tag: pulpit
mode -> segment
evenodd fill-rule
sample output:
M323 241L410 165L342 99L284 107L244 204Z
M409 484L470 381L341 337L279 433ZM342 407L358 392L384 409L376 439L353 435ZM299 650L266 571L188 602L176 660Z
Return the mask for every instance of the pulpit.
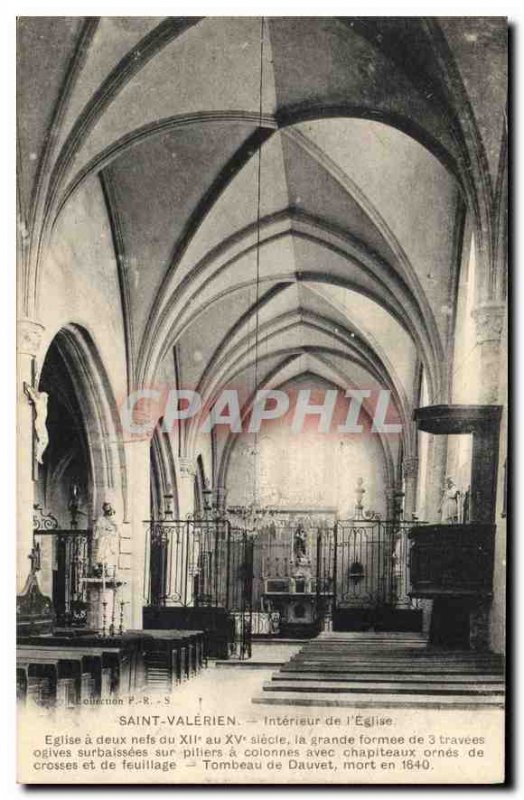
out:
M487 646L486 607L491 598L493 574L495 534L495 511L501 406L450 405L419 408L413 413L418 429L435 435L468 434L473 437L471 481L468 520L461 523L414 526L409 535L411 543L410 561L411 597L433 599L429 642L436 645L463 648L483 649Z

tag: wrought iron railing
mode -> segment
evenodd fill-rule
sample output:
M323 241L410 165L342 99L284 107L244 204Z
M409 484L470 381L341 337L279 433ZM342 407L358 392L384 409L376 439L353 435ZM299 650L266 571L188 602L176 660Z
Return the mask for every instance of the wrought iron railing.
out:
M169 606L224 609L230 612L234 627L234 636L231 645L233 654L240 658L249 657L251 645L253 561L253 543L246 531L235 528L225 519L210 516L201 518L146 520L146 544L144 584L145 588L145 605L159 608Z
M383 520L372 514L364 517L338 521L331 525L314 525L304 533L307 541L308 592L313 585L318 595L332 595L339 606L415 605L409 596L409 544L408 533L413 524L400 520ZM295 528L288 523L280 524L275 520L254 538L254 609L262 608L264 595L273 587L282 586L281 591L295 592L295 576L297 572L297 555L294 551Z
M36 504L34 508L33 523L33 548L30 556L34 573L42 570L42 548L48 548L43 542L47 541L51 543L49 555L52 562L51 572L52 599L57 625L65 627L74 627L87 625L88 603L86 584L90 562L91 530L76 528L76 514L72 519L72 527L65 529L60 528L57 518L53 514L44 512L41 506Z
M246 604L245 595L251 592L251 584L245 583L252 578L252 555L249 544L250 540L245 531L232 527L227 520L220 518L198 518L192 517L184 520L166 519L145 521L146 531L146 550L144 568L145 601L147 605L159 606L168 605L221 607L241 611Z
M409 593L410 578L409 573L409 543L408 534L413 524L399 520L361 519L355 520L338 521L334 531L333 562L336 602L338 606L395 606L401 603L412 605Z

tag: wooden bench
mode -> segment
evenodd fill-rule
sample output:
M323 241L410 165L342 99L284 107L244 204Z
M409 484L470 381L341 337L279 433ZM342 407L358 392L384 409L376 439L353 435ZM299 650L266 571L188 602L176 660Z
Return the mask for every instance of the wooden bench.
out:
M141 644L146 670L146 682L148 687L171 690L179 683L198 673L207 662L206 643L206 638L203 631L184 630L167 630L150 629L129 631L129 634L141 637Z
M126 672L126 660L118 647L81 647L67 648L54 644L50 645L19 645L17 649L17 675L19 679L19 699L32 694L37 702L44 704L55 701L58 705L71 706L88 699L106 697L117 691ZM40 679L46 679L50 686L46 697L40 696L40 683L45 688Z
M177 684L198 673L207 662L206 638L204 632L189 630L153 630L130 630L119 636L101 637L91 632L70 634L64 631L44 636L24 636L20 638L17 649L17 695L20 700L30 699L37 704L73 706L93 698L105 698L118 693L132 693L148 687L172 691Z
M146 684L140 637L100 637L92 634L69 636L62 633L58 635L21 637L17 647L18 695L22 700L28 693L35 696L37 703L58 702L63 695L67 698L66 702L70 705L74 696L77 703L90 698L106 697L112 694L131 692L141 688ZM49 683L49 697L40 697L38 686L40 682L44 694ZM41 681L29 680L41 676Z

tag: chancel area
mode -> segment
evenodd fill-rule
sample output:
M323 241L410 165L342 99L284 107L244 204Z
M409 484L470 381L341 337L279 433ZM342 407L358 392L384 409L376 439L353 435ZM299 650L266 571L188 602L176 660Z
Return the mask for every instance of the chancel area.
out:
M20 702L65 707L157 689L171 692L206 668L256 662L260 648L291 644L298 649L253 699L257 703L378 706L382 694L390 705L501 705L505 622L507 406L507 24L503 18L371 18L23 17L18 20L18 390L17 687Z

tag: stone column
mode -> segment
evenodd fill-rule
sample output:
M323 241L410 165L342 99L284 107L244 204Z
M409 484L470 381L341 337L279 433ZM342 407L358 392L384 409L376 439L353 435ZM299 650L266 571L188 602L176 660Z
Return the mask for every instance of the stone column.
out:
M484 405L496 404L498 400L498 387L500 371L500 359L506 355L501 348L501 337L506 310L505 305L500 303L491 302L482 304L473 309L472 315L476 324L476 340L479 353L481 381L480 382L478 403Z
M227 491L225 487L216 487L213 491L213 503L219 517L225 517L226 511L226 503Z
M194 483L196 472L196 466L194 460L188 457L180 457L178 460L178 494L180 518L184 519L189 515L194 515Z
M142 628L142 610L147 598L149 577L149 557L146 553L146 547L147 521L150 516L150 439L136 439L125 443L126 457L129 473L130 498L129 507L131 541L130 545L131 559L131 579L125 593L129 600L129 604L126 610L126 621L131 628Z
M501 370L501 360L507 357L501 341L506 311L505 304L494 302L486 302L476 307L472 312L476 325L476 339L479 352L479 367L482 378L480 382L478 403L488 405L499 404L499 381ZM498 434L496 442L488 429L485 437L475 437L473 451L473 459L479 474L475 476L476 486L483 486L492 479L493 487L477 498L471 498L474 509L474 518L487 522L494 514L495 496L496 490L494 476L490 476L483 467L487 448L491 452L499 447ZM477 605L471 612L470 621L470 646L476 650L489 650L489 618L491 602L486 600Z
M385 493L386 501L386 519L390 520L394 519L398 492L398 490L390 487L386 489ZM356 507L358 509L358 503Z
M447 436L432 434L428 446L426 480L423 489L425 494L424 513L424 521L432 523L440 523L439 509L441 502L446 470L447 446ZM421 599L417 605L422 611L422 628L425 635L429 635L433 608L433 599Z
M415 456L404 457L403 466L404 488L404 519L408 522L412 521L412 517L416 510L417 487L419 459Z
M432 435L428 450L428 466L425 491L426 495L425 513L426 521L432 523L441 523L441 515L439 511L441 504L446 474L447 442L447 435Z
M194 515L194 487L196 471L196 465L194 459L189 457L180 457L178 460L177 481L180 515L181 520ZM184 553L180 560L180 564L187 564L187 568L183 569L178 580L181 591L183 590L186 604L192 605L194 600L193 594L194 580L196 572L199 553L199 541L195 539L194 527L189 526L188 537L184 537L184 547L189 551Z
M397 596L396 607L401 608L411 608L411 599L408 594L409 589L408 558L409 554L408 525L402 525L397 534L394 552L395 557L394 572L396 579L396 592ZM409 523L415 510L418 468L418 457L405 457L403 464L404 490L404 521Z
M17 522L17 593L22 590L30 570L29 556L33 546L33 505L35 501L34 483L33 444L34 429L33 408L24 389L24 384L33 386L36 374L37 356L39 352L44 328L41 324L35 321L25 319L18 322L17 339L17 495L18 499Z

